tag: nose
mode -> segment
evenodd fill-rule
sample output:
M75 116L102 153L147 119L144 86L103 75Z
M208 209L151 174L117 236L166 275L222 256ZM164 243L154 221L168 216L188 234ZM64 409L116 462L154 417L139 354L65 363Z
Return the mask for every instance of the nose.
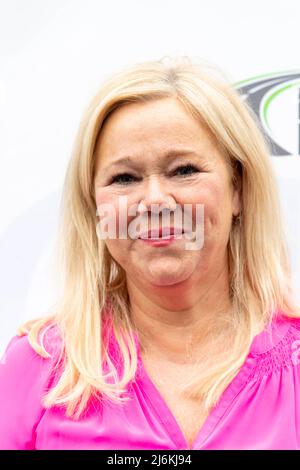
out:
M139 196L140 201L137 210L139 214L141 214L148 211L156 213L162 212L162 209L176 210L176 201L173 195L169 192L167 187L155 176L148 178L147 182L144 187L141 196Z

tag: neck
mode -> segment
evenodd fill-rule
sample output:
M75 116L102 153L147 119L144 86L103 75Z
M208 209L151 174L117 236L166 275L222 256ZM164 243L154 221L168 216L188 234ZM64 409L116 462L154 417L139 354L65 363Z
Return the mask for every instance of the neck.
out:
M212 348L225 338L230 324L229 320L232 310L228 288L228 269L224 269L211 277L209 282L193 285L192 280L188 280L176 285L160 287L155 286L151 289L127 278L127 285L131 308L131 316L139 335L142 353L158 356L172 363L187 363L196 362L199 356Z

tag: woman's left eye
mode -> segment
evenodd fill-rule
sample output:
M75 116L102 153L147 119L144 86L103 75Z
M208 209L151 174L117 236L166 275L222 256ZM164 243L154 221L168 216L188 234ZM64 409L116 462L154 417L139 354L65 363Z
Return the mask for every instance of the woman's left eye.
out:
M186 164L188 165L182 165L176 168L172 173L173 174L181 173L180 177L181 176L191 176L189 175L196 172L200 172L199 171L195 166L191 164Z

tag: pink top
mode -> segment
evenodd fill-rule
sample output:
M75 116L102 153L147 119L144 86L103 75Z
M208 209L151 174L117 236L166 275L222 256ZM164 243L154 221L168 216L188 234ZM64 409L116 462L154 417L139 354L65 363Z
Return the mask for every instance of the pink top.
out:
M51 386L50 371L52 360L40 357L29 345L27 336L13 336L0 363L0 449L114 449L185 450L189 447L177 422L164 400L144 369L137 340L139 363L136 379L127 386L131 400L124 405L115 405L107 401L103 406L92 400L86 412L77 422L65 417L63 408L57 406L47 410L41 406L40 399L47 386ZM210 449L300 449L300 319L288 319L278 312L271 325L254 338L248 355L240 371L223 393L218 403L211 412L199 431L192 446L193 450ZM59 339L57 327L53 326L44 331L44 345L50 353L58 349Z

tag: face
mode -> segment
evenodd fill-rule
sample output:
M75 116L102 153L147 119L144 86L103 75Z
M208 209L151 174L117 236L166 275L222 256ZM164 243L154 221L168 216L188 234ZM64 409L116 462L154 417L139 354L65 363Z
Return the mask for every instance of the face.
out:
M149 222L148 228L151 229L151 209L152 205L173 204L184 209L184 204L190 204L193 227L197 224L197 203L204 206L204 244L199 250L186 250L186 240L182 237L169 243L155 245L138 238L108 239L104 240L111 255L125 270L127 279L148 286L170 286L183 281L192 280L197 284L224 267L227 262L227 247L233 215L237 215L240 209L240 200L238 191L232 186L230 173L224 158L209 131L194 118L176 98L171 97L145 103L131 103L115 110L107 119L99 136L96 149L94 188L97 207L104 204L110 204L116 215L117 235L121 216L128 226L142 212ZM126 196L127 207L133 206L142 210L134 215L129 215L120 209L119 202L121 196ZM117 161L129 157L123 162ZM165 226L160 220L160 227ZM170 226L174 226L171 220Z

